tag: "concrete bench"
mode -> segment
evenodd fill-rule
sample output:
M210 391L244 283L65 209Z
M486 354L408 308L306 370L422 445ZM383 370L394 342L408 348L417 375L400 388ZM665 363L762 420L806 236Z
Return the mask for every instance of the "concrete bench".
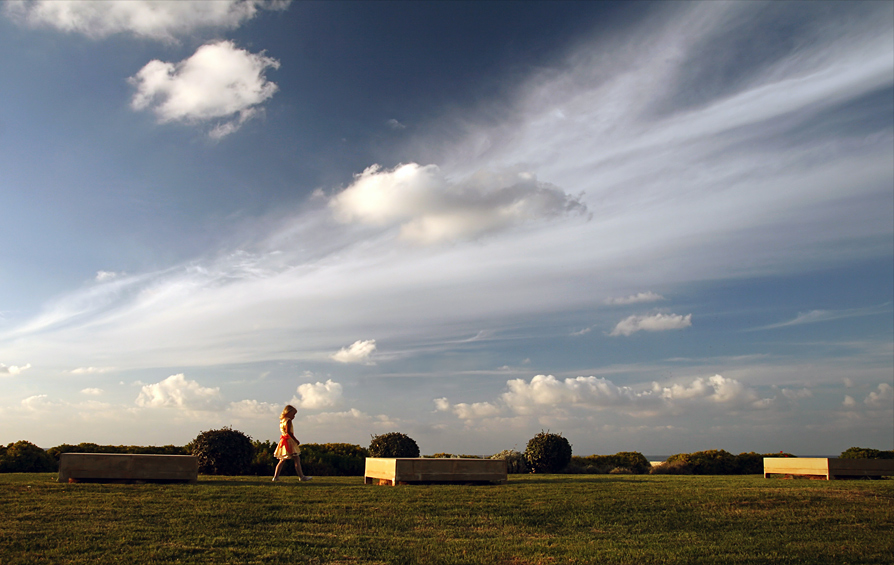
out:
M198 476L198 458L194 456L174 455L86 453L63 453L60 457L58 482L92 481L97 482L124 482L143 481L196 483Z
M768 457L763 459L764 465L764 477L768 478L772 475L802 476L818 478L824 478L828 480L851 478L894 476L894 460L872 459L818 458L800 458Z
M436 458L366 458L364 480L365 484L374 484L395 486L400 484L475 483L488 483L505 484L507 480L507 462L503 459Z

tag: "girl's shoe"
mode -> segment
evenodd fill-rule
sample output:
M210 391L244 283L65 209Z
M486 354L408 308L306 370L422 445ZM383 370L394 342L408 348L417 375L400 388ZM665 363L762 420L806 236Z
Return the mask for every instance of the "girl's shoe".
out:
M303 482L313 480L313 477L311 476L304 476L299 480Z

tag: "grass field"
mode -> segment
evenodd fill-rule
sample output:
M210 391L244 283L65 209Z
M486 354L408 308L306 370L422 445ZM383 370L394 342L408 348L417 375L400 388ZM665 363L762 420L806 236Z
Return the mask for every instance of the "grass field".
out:
M512 475L505 486L365 486L360 477L318 477L311 483L299 483L294 476L274 484L264 477L202 477L195 485L58 484L54 474L0 474L0 565L32 563L347 563L407 564L722 563L889 564L894 562L894 481L820 481L765 479L759 476Z

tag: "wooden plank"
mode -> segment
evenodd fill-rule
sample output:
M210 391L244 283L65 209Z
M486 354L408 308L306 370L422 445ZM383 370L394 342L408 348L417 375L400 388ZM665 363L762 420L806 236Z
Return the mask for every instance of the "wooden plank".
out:
M480 482L505 483L507 479L507 462L501 459L433 458L366 458L365 484L373 484L377 481L389 481L392 485L412 483L425 483L446 482L463 483Z
M831 475L836 476L862 477L871 476L894 476L894 460L872 459L859 459L829 458L829 471Z
M853 459L833 458L785 458L769 457L764 459L764 476L768 477L772 474L777 474L797 476L820 476L830 479L850 477L894 476L894 460Z
M198 458L194 456L143 454L65 453L60 456L59 482L75 482L79 480L92 481L174 481L196 483L198 476Z
M764 474L765 478L772 474L797 475L820 475L828 477L829 473L828 466L828 459L824 458L797 458L775 457L763 457L764 467Z

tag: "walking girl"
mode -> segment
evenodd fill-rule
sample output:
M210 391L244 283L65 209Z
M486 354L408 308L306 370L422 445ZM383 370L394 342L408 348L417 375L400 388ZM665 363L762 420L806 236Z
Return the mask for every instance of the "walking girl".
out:
M286 405L280 417L280 428L281 436L277 447L273 456L279 460L274 472L273 482L277 481L281 471L286 462L291 459L294 462L295 470L301 481L307 481L312 480L312 477L304 475L300 462L300 453L299 442L294 435L293 426L292 421L297 413L297 409L290 405Z

